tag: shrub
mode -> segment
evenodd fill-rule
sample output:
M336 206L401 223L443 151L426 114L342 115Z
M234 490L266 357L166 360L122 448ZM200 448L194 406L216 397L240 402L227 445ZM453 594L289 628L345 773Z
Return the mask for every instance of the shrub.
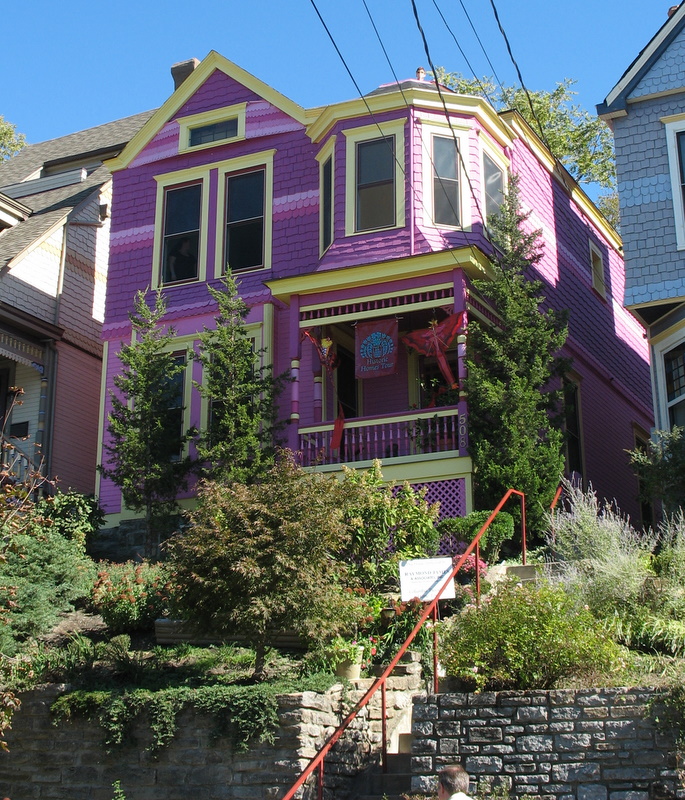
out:
M345 588L345 565L330 556L342 548L345 531L340 504L340 485L336 479L305 472L286 456L261 483L250 485L206 482L200 492L198 506L189 516L190 526L168 543L174 572L176 598L184 617L204 627L242 633L256 650L255 679L264 679L266 648L274 632L293 629L311 641L324 641L339 632L347 632L359 611L359 599Z
M29 531L14 534L0 564L0 592L8 602L8 610L0 627L0 652L6 655L13 655L24 641L48 631L55 623L60 612L72 609L75 601L87 598L96 570L94 563L84 555L80 546L73 540L69 540L50 529L36 531L33 525Z
M66 538L74 541L85 551L86 545L104 521L104 514L95 498L72 490L65 492L58 491L53 495L47 496L36 503L32 513L34 518L41 527L49 527L55 532Z
M611 669L619 663L620 651L587 608L581 605L577 597L564 591L562 587L544 583L505 584L496 593L485 598L480 609L470 606L461 614L445 622L441 628L441 658L448 675L457 677L470 688L485 689L544 689L554 687L561 678L585 677Z
M514 538L514 520L511 514L501 511L483 534L480 540L480 549L483 559L490 563L497 561L502 544ZM475 511L464 517L448 518L444 519L438 523L437 527L441 540L451 536L456 543L461 542L469 545L490 515L491 511Z
M341 505L348 535L339 555L348 566L350 580L373 592L399 588L399 561L432 555L437 552L440 539L435 524L439 511L438 503L429 505L425 499L426 489L417 491L406 482L395 490L392 484L385 483L380 468L380 462L376 460L370 470L358 471L343 467L343 475Z
M110 564L100 570L92 590L91 599L96 610L113 633L133 632L153 628L155 618L162 616L168 606L170 591L166 569L163 565L146 562L136 563L130 561L122 564Z

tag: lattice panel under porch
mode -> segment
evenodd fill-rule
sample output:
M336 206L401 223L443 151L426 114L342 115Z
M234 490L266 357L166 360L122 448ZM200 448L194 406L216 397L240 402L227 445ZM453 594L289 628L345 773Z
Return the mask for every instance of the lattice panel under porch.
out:
M450 480L411 484L413 488L417 490L427 487L426 501L430 503L440 502L440 519L465 516L466 512L465 483L464 479L450 479Z

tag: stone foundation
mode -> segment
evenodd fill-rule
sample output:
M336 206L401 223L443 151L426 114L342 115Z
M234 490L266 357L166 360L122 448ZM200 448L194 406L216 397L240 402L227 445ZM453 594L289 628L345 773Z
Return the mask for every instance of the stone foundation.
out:
M647 706L657 693L643 689L595 689L597 690L509 692L473 694L440 694L414 700L412 784L413 791L428 793L434 789L436 773L445 765L462 763L476 784L485 779L509 785L513 797L533 796L554 800L641 800L685 797L677 768L674 738L660 733L648 717Z

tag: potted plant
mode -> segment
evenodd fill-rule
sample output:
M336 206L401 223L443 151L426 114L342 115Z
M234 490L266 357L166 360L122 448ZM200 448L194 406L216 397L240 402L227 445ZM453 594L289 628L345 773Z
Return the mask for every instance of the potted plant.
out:
M351 640L338 635L330 642L326 648L326 654L336 676L346 678L350 680L358 679L360 677L365 646L355 639Z

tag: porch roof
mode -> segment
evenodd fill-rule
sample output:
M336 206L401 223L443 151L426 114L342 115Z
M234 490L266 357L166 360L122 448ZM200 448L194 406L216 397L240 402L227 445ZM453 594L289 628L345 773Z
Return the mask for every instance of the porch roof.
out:
M292 295L306 296L322 292L354 289L371 285L389 283L394 280L436 275L450 269L462 268L470 278L485 278L489 271L489 259L478 247L471 246L367 264L326 270L266 282L274 297L288 305Z

